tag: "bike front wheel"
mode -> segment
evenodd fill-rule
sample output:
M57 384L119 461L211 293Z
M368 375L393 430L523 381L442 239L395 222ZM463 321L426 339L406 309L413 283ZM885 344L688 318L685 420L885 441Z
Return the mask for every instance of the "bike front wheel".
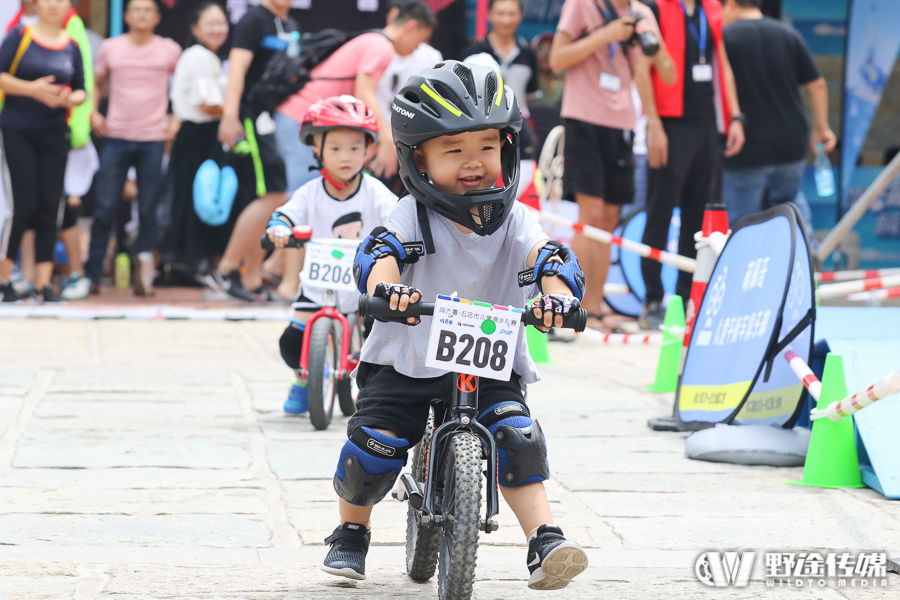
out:
M409 505L407 513L406 558L408 576L415 581L424 582L432 578L436 569L438 554L438 529L435 525L423 523L420 511ZM412 472L413 477L424 486L427 463L434 425L434 415L430 414L423 438L415 448L413 453Z
M439 530L439 600L467 600L472 596L479 537L482 452L478 438L467 432L454 435L447 445L447 452L444 460L443 487L441 502L442 525Z
M337 381L337 391L340 408L344 416L352 416L356 411L354 396L354 382L348 373L345 378ZM356 314L351 314L347 316L350 332L350 340L349 351L351 356L360 352L363 339L363 333L362 326L359 319Z
M308 381L307 385L308 407L311 422L317 430L322 430L328 427L332 418L335 396L335 377L337 370L336 358L339 346L336 341L332 319L323 316L314 322L310 335L308 366Z

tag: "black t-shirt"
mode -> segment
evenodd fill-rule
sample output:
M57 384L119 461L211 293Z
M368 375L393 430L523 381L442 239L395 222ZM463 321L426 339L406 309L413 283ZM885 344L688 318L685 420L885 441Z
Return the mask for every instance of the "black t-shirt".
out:
M261 79L269 60L277 51L285 49L288 45L290 32L299 30L297 23L290 17L286 20L282 20L262 5L249 9L234 29L232 44L233 48L247 49L255 54L246 74L241 105L241 113L252 112L252 108L247 105L247 97L253 86Z
M681 75L684 82L684 107L682 119L711 124L716 124L714 87L712 81L694 81L693 74L693 66L700 63L700 53L699 42L700 36L705 35L706 40L705 51L705 64L712 65L715 52L715 41L705 11L701 11L701 4L698 0L689 21L685 18L685 50L684 71ZM659 10L655 0L645 0L645 4L653 10L655 17L659 22ZM690 23L694 24L692 32ZM703 12L702 24L700 17Z
M81 54L77 44L71 40L63 47L49 48L32 39L21 58L14 75L18 79L32 81L51 75L55 77L54 84L67 85L73 90L84 90L84 73ZM21 130L35 130L66 126L68 109L60 107L52 108L32 98L18 95L6 95L5 102L0 118L0 123L4 127ZM12 63L19 48L24 32L23 28L17 28L6 37L0 45L0 72L9 73Z
M810 134L803 110L799 87L820 78L820 73L802 38L793 28L779 21L767 17L762 19L737 21L724 29L724 40L735 78L740 105L747 118L745 126L746 143L739 154L726 160L726 168L752 168L799 161L805 156Z
M526 41L520 37L516 37L516 48L513 52L512 60L505 62L486 37L483 39L469 44L464 50L462 54L463 59L475 54L487 53L500 65L504 83L510 86L516 95L521 109L527 97L539 91L540 87L537 77L538 70L536 53ZM527 106L524 107L527 112Z

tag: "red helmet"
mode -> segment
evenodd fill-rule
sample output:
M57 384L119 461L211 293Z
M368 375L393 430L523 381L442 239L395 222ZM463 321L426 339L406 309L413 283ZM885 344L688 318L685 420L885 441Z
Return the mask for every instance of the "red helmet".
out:
M331 97L315 102L309 109L303 119L300 134L300 141L306 145L313 145L313 135L330 131L336 129L350 129L360 131L367 135L370 141L374 144L378 139L378 127L374 111L363 102L351 95L344 95Z

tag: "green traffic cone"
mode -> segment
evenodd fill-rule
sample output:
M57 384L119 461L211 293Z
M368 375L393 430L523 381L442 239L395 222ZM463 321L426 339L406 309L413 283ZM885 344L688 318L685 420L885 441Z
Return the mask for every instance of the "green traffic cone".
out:
M681 354L683 343L683 337L676 331L679 327L683 333L685 326L685 315L682 298L677 295L672 295L667 306L664 322L663 337L654 385L648 386L648 391L661 393L676 391L678 382L678 374L681 358Z
M865 487L862 483L856 446L853 419L847 418L837 423L825 418L814 421L802 480L786 482L793 485L801 485L825 488L860 488ZM847 389L841 354L828 353L822 379L822 388L816 408L823 409L833 402L841 400L847 396Z
M550 364L550 359L549 352L548 335L530 326L526 328L526 339L532 360L537 364Z

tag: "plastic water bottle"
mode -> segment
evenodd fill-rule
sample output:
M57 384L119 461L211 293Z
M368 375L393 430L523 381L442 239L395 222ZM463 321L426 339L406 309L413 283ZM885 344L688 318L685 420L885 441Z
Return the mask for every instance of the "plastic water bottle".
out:
M286 51L287 58L297 58L300 54L300 33L296 31L292 31L290 34L291 38Z
M131 269L130 258L128 254L123 252L118 254L115 259L115 286L119 289L128 289L131 284Z
M835 187L834 176L830 160L825 152L821 143L819 143L816 148L814 167L814 171L817 194L821 197L828 197L834 195L835 191Z

